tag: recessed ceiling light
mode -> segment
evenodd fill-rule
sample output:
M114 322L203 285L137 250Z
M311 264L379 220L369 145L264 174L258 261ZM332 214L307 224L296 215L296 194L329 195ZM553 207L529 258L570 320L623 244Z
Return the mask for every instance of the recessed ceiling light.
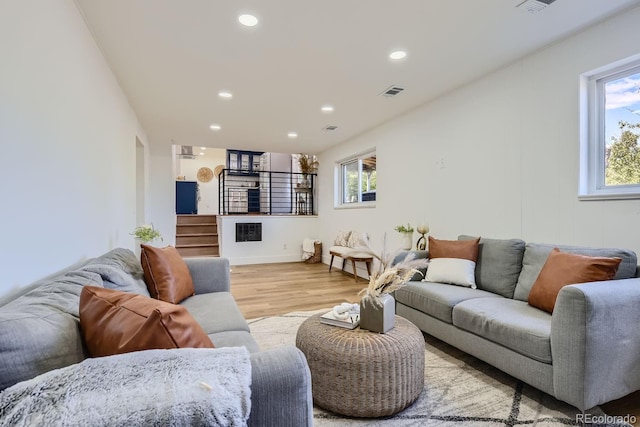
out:
M394 60L398 60L403 59L407 56L407 52L402 50L396 50L398 51L394 51L389 54L389 58Z
M206 150L206 147L201 147L200 146L201 150Z
M206 153L203 152L200 152L199 155L202 156Z
M226 91L220 91L218 94L219 97L225 99L231 99L233 96L234 95L230 92Z
M258 20L254 15L248 14L243 14L238 17L238 21L243 25L248 27L252 27L258 24Z
M298 133L296 132L290 132L286 135L290 138L293 139L298 137Z
M212 130L216 130L216 131L221 129L221 126L218 124L212 124L208 127ZM203 148L204 150L204 147Z
M325 113L330 113L334 111L334 107L330 105L325 105L321 107L321 111Z

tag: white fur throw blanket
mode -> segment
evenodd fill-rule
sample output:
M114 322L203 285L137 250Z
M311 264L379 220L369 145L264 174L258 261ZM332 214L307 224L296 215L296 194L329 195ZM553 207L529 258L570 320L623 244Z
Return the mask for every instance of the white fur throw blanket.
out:
M250 411L251 368L248 351L243 346L231 348L151 350L85 360L80 363L45 373L33 379L21 382L0 392L0 426L169 426L246 426Z

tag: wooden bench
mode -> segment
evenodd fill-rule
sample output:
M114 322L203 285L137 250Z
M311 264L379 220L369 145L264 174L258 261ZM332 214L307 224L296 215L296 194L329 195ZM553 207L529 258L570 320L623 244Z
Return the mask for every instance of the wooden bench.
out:
M356 262L364 262L366 265L368 275L371 276L371 264L373 261L373 257L367 253L359 252L349 247L333 246L330 250L331 259L329 267L329 271L331 271L335 255L343 259L341 270L344 270L345 261L350 260L352 263L353 269L354 281L357 282L358 278L356 271Z

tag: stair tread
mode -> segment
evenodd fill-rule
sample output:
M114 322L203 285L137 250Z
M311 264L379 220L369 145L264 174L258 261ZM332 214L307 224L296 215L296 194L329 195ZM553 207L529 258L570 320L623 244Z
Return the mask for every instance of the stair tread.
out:
M218 236L218 233L191 233L189 234L176 234L176 237L189 237L208 236Z
M217 225L215 222L211 223L206 223L202 222L204 223L200 223L182 224L177 224L175 225L185 227L204 226L213 226Z
M175 248L188 248L207 247L216 247L220 245L217 243L205 243L203 244L176 244Z

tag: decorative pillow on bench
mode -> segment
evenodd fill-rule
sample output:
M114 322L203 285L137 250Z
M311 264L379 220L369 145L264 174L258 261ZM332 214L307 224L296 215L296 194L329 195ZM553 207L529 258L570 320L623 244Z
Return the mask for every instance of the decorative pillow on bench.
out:
M351 234L351 231L338 231L337 235L335 239L334 244L336 246L342 246L347 247L348 245L349 238Z
M478 251L480 238L472 240L458 240L454 241L444 240L439 240L429 236L429 254L430 260L426 274L425 281L451 284L468 287L476 289L475 276L475 267L478 255Z

